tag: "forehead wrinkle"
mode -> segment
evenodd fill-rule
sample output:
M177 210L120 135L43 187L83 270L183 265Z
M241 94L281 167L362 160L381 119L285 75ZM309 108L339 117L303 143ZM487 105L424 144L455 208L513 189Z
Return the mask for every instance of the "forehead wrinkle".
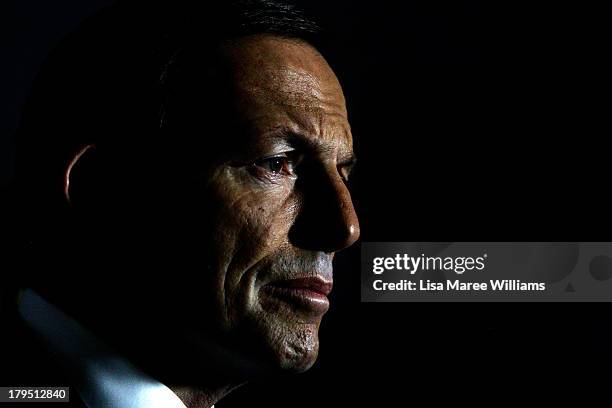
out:
M352 150L352 139L349 124L345 114L340 110L318 105L290 106L279 102L276 98L268 97L263 93L260 98L256 98L256 104L263 108L258 116L250 116L253 121L266 123L266 118L272 118L274 125L265 129L259 129L264 133L270 135L276 135L280 132L301 134L310 139L321 139L331 141L334 145L345 144L348 150ZM279 106L283 109L277 111L269 109L269 105Z
M326 156L337 156L337 162L343 162L353 160L355 156L350 144L336 143L337 139L333 138L324 139L310 136L303 132L285 127L279 127L273 132L269 133L264 136L274 143L283 144L291 148L302 149Z
M241 83L245 88L270 90L276 93L291 89L297 92L283 92L287 95L299 95L308 99L313 98L320 100L327 100L329 96L337 95L339 100L336 105L344 106L344 97L339 83L333 71L324 58L316 49L307 43L270 35L255 35L228 42L222 49L223 54L227 57L232 67L234 80Z
M226 49L234 70L233 81L233 88L236 93L236 107L246 120L253 124L253 131L260 136L277 133L276 129L284 128L293 133L300 134L314 145L318 144L319 150L342 150L344 157L352 153L352 141L343 92L335 75L323 57L308 44L288 42L282 39L267 37L252 37L234 43Z
M302 108L308 112L320 109L329 114L338 114L346 119L346 110L342 93L338 93L341 97L333 97L335 89L331 86L327 86L331 89L323 89L320 80L313 75L301 69L281 69L279 70L266 70L263 78L255 78L241 81L240 87L247 96L260 102L270 103L283 107Z
M320 80L310 73L305 70L289 66L279 70L281 71L278 76L280 86L272 87L278 89L271 89L274 91L280 92L285 94L289 100L299 99L314 100L321 100L325 99L321 88L321 84ZM287 90L291 88L291 91L282 92L283 90ZM274 82L270 82L272 85Z

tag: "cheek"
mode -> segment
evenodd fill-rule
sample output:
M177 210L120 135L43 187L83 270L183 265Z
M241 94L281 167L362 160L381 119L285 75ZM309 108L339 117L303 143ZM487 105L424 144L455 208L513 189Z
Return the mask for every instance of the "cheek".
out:
M297 205L289 187L280 185L265 189L246 188L239 184L230 187L226 187L218 192L219 212L215 218L216 223L213 243L217 259L215 268L218 272L218 282L217 291L223 314L229 328L234 327L256 306L255 286L257 277L257 264L262 261L269 255L288 243L288 232L295 218Z

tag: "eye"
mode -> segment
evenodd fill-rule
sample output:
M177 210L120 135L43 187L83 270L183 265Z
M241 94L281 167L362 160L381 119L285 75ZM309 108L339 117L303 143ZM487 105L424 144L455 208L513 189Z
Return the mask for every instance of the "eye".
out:
M339 173L344 183L348 183L350 175L350 171L346 171L345 169L340 169Z
M352 159L341 164L337 167L339 172L341 177L345 183L348 183L350 177L355 167L355 161L356 160Z
M277 156L266 158L256 161L253 165L270 173L276 175L287 175L291 176L294 175L294 163L290 158L285 155Z

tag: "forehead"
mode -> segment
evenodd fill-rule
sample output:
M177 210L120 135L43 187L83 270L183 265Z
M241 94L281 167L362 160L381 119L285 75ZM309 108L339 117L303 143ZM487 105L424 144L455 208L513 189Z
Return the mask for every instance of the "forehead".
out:
M337 78L323 57L312 47L302 42L270 36L252 36L233 41L224 46L224 54L228 57L231 69L235 108L246 121L253 132L260 135L281 130L290 132L306 138L311 142L325 146L352 150L352 140L343 93Z

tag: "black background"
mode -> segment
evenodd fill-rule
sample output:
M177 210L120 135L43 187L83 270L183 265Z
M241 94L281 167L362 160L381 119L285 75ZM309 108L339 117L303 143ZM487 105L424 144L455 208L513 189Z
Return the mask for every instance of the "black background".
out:
M604 11L585 4L455 1L363 2L305 2L304 7L320 17L331 41L324 53L344 85L359 161L353 182L355 204L361 221L362 241L522 241L610 241L609 127L602 116L609 97L603 81L609 49ZM602 304L360 304L359 245L338 256L332 305L321 330L320 361L307 374L254 383L235 392L217 407L256 405L304 407L323 406L405 406L429 397L430 403L497 403L510 399L520 403L561 401L571 397L583 400L609 382L610 342L609 306ZM11 138L32 80L47 52L67 32L108 1L60 1L24 0L3 5L10 8L3 23L0 108L0 183L9 183L14 159Z

